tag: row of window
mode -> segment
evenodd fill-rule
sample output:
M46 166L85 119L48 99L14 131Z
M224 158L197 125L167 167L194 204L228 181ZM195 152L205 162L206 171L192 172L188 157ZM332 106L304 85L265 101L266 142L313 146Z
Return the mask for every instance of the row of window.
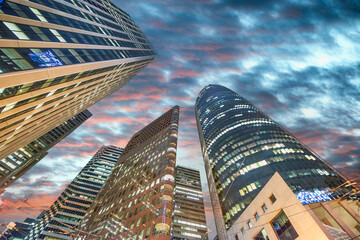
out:
M83 212L88 210L95 197L96 192L84 190L85 189L94 189L99 190L102 184L93 181L95 179L103 179L102 183L104 183L107 177L111 172L107 171L113 168L114 164L110 166L108 161L112 158L113 163L116 163L119 153L110 155L103 152L106 147L99 150L82 170L76 177L73 182L69 185L50 208L51 215L50 220L54 215L57 219L70 220L76 223L86 214ZM102 171L101 170L102 175L93 174L93 167L100 168L98 167L104 165L102 158L104 155L108 156L105 164L106 168ZM31 234L34 234L37 228L39 228L43 221L38 221L37 226L34 227ZM59 220L55 220L56 225L58 225L61 229L61 226L66 228L67 227L60 224ZM44 231L52 231L53 229L48 226ZM75 211L76 209L83 210L84 211ZM91 179L92 181L87 181L87 179ZM83 206L84 203L88 206ZM61 230L57 229L62 234ZM118 151L122 151L119 148ZM78 187L74 187L75 184Z
M86 44L107 46L120 47L124 47L137 49L138 48L151 49L150 45L142 43L136 43L110 38L96 36L61 30L49 29L50 28L32 26L23 24L18 24L7 22L1 22L0 25L1 37L5 39L16 39L37 41L54 42L72 43L81 44Z
M17 134L10 135L20 127L33 126L33 122L34 121L40 119L44 119L39 115L44 114L42 115L46 116L50 114L65 112L65 108L74 108L73 104L69 106L70 102L73 102L74 99L79 97L77 108L79 109L84 105L88 105L88 99L83 97L88 95L92 88L95 88L96 83L89 86L86 86L76 91L69 92L65 95L63 94L59 97L48 101L44 103L39 104L18 112L14 115L18 116L34 110L40 107L42 107L42 110L36 110L32 115L28 116L24 119L20 119L15 123L17 124L32 117L35 120L31 121L28 121L24 124L19 126L16 130L13 129L7 132L5 132L9 139ZM92 93L91 98L95 99L99 97L99 95L103 94L109 91L113 88L117 88L123 84L122 80L123 81L127 81L128 76L126 74L125 79L122 79L114 78L106 85L102 85L93 90ZM54 105L49 103L56 101L63 99L62 101ZM2 120L4 121L11 118L15 116L10 115ZM7 141L4 137L2 142ZM44 107L42 106L49 105L49 107ZM49 120L49 118L46 119Z
M274 219L269 222L272 226L277 236L282 240L291 240L295 239L299 236L298 235L295 229L284 212L285 211L281 211ZM256 234L253 239L256 240L269 240L268 234L267 233L265 229L264 228ZM275 204L276 198L273 194L269 197L270 201ZM247 224L248 229L252 229L253 225L250 219L247 223ZM256 220L257 222L260 218L258 213L256 212L254 215L255 222ZM264 214L267 210L266 204L263 204L261 208L262 208ZM245 227L241 228L241 233L243 236L246 234ZM234 237L235 240L239 240L239 238L237 234Z
M6 165L13 169L18 168L23 165L30 160L34 161L39 160L32 157L36 156L40 151L44 151L50 148L53 144L57 142L69 132L70 132L88 118L84 116L82 112L71 119L62 124L30 143L15 152L4 159ZM5 172L7 175L12 174L8 169L1 167L0 172L3 171L3 175Z
M153 55L152 52L140 50L119 50L97 49L71 49L61 48L57 49L53 48L52 49L46 48L41 49L29 48L1 48L0 57L0 70L3 72L8 72L40 68L44 68L58 66L75 64L110 60L126 58L141 57Z
M0 11L3 13L27 18L28 19L38 20L51 23L89 31L119 37L125 39L132 40L129 38L135 39L140 42L147 43L143 35L135 36L133 31L121 31L125 25L121 26L120 24L102 24L98 27L97 23L93 24L85 21L75 20L73 18L56 14L38 9L33 8L23 5L11 2L5 1L4 5ZM84 15L89 16L87 13L77 14L77 10L73 8L60 4L56 5L64 8L62 12L68 13L74 11L75 16L84 17ZM114 25L110 26L107 25Z

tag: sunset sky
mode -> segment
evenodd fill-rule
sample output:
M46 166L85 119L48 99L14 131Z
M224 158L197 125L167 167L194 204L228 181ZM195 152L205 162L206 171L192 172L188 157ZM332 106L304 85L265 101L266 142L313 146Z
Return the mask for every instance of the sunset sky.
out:
M206 197L207 188L194 113L194 105L198 92L208 84L221 84L239 93L287 129L350 179L360 175L360 59L360 2L353 0L304 0L300 1L242 0L188 0L174 1L166 0L124 1L113 1L129 14L143 31L158 53L157 59L120 90L91 107L92 117L73 133L51 150L45 158L11 186L0 198L0 223L23 220L27 217L37 217L41 210L49 207L62 191L101 146L109 144L124 147L132 135L172 106L177 105L181 107L177 163L201 170L204 189ZM207 197L207 213L210 221L211 211ZM210 229L214 229L213 224L209 224Z

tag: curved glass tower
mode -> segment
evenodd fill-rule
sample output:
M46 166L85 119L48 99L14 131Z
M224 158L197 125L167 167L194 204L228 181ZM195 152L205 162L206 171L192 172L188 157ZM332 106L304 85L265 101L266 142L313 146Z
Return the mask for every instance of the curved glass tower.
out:
M334 199L343 195L351 190L340 187L330 193L326 191L333 189L346 182L343 177L317 155L304 145L291 134L241 96L225 87L217 85L209 85L200 92L195 104L195 112L204 159L219 236L221 236L221 225L228 229L250 203L275 172L279 173L294 193L303 204Z

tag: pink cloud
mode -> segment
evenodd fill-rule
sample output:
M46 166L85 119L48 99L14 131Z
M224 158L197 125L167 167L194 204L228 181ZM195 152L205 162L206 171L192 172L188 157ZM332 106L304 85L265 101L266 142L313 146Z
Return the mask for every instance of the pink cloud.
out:
M360 156L359 154L349 154L350 151L354 150L358 150L358 148L356 146L352 145L341 145L333 151L330 153L339 154L343 154L353 156L353 155L356 156Z
M177 68L173 74L172 74L171 78L176 78L191 77L202 76L203 74L204 73L200 73L193 70L178 69Z
M213 54L213 55L209 57L209 59L214 60L222 60L227 61L234 60L239 58L239 56L236 56L225 53L217 53Z

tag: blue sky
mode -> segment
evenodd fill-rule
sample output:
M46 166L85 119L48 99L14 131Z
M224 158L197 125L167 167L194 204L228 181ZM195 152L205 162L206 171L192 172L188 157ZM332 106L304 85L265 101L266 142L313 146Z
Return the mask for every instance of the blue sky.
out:
M89 109L94 115L86 123L50 151L49 155L22 177L1 197L2 211L0 223L38 215L40 208L46 209L102 145L109 144L124 147L133 134L172 106L177 105L181 106L178 163L200 169L204 174L194 114L194 103L199 91L208 84L221 84L235 91L246 98L287 129L351 179L359 175L360 143L360 59L360 3L354 0L324 1L306 0L300 1L202 0L190 1L140 0L124 1L113 1L131 15L158 52L156 60L117 92L104 99ZM202 182L206 190L205 175ZM211 211L207 208L209 220ZM26 203L20 201L27 198Z

